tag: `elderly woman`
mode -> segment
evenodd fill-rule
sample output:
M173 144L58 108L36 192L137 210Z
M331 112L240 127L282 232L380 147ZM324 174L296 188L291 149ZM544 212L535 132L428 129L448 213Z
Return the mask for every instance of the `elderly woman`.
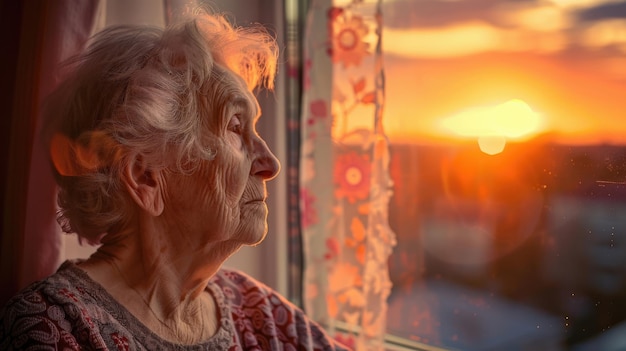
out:
M267 232L266 182L275 177L280 165L254 127L261 113L253 92L258 87L272 88L278 52L274 40L261 30L232 27L223 17L203 13L167 30L133 26L112 27L96 35L85 53L72 62L73 70L45 105L45 117L50 123L48 130L51 159L59 187L59 221L65 232L74 232L86 241L102 246L87 260L65 262L54 275L31 285L12 298L0 313L0 350L32 349L187 350L343 350L297 308L272 290L240 272L220 268L223 262L243 245L259 244Z

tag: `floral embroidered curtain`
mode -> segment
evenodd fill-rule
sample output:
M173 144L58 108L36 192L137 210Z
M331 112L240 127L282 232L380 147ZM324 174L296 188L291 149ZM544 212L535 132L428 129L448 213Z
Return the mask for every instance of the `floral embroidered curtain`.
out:
M382 0L318 0L311 2L306 22L301 127L302 138L300 172L301 195L300 200L305 267L304 276L304 307L311 316L336 333L338 326L347 326L350 332L359 333L354 345L357 350L381 349L386 324L387 300L391 287L386 263L395 243L395 236L389 227L387 210L391 192L391 182L388 172L389 157L387 140L382 126L384 93L384 79L381 48L382 15L381 10Z

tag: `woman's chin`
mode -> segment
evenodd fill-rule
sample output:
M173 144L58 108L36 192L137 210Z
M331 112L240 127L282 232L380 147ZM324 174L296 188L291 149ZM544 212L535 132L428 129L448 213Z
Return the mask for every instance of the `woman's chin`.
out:
M265 229L261 232L254 234L250 235L250 240L248 240L245 244L245 245L252 246L256 246L261 244L264 240L267 234L267 227L265 227Z
M247 218L247 229L241 231L233 236L232 240L236 241L243 245L250 246L256 246L260 244L265 238L268 232L268 226L265 217L252 220L254 219Z

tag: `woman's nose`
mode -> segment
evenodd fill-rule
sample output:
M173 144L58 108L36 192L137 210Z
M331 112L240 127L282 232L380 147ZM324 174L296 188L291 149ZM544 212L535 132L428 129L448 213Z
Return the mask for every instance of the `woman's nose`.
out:
M255 157L252 165L251 174L256 176L260 176L265 180L271 180L278 175L280 168L280 164L277 158L271 151L264 140L259 137L254 141L254 149Z

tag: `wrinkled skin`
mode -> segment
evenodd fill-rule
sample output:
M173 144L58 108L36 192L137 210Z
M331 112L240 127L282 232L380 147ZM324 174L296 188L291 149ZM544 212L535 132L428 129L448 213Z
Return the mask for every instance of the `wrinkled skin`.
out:
M197 247L209 242L229 242L241 245L251 245L259 243L264 237L267 230L266 220L267 215L265 182L275 177L279 169L278 161L255 130L255 124L259 116L256 100L249 92L243 90L241 95L233 97L238 101L226 109L226 115L219 117L225 119L209 132L209 139L216 151L216 158L203 161L198 170L190 175L185 175L170 173L166 175L168 185L164 195L165 199L166 213L171 213L170 217L172 226L187 226L176 231L198 236L189 240L196 241Z

